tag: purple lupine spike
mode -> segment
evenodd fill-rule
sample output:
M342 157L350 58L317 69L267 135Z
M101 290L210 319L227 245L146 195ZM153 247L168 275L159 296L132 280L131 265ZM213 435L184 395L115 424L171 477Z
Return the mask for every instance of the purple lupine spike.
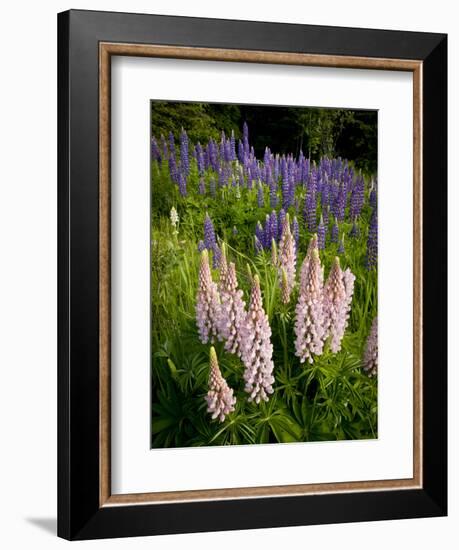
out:
M264 206L264 195L263 188L261 182L260 182L258 186L257 193L257 204L259 208L263 208Z
M262 225L258 220L255 231L255 236L262 250L264 247L264 230Z
M345 216L346 198L346 189L344 185L340 185L338 190L334 204L334 214L337 220L341 222L343 221Z
M225 351L241 356L242 334L242 326L245 320L246 313L245 310L245 304L242 298L243 294L242 290L238 289L238 283L236 273L235 265L232 261L229 265L225 276L221 282L220 293L221 298L220 319L220 333L225 341Z
M377 181L372 179L371 181L370 188L369 202L370 206L374 209L376 209L377 203Z
M287 283L286 290L283 294L283 303L288 303L292 291L295 284L295 276L296 256L294 240L290 227L289 215L287 214L283 223L281 237L279 243L278 255L279 271L279 278L282 283L283 271L284 269L285 271Z
M278 240L280 239L282 231L282 229L286 216L285 210L283 208L279 211L278 218Z
M213 345L210 349L210 370L208 382L208 392L205 397L205 400L207 404L207 412L212 414L212 419L217 419L221 422L223 422L228 414L235 410L236 399L233 394L233 389L229 387L226 381L223 377L220 370L216 353Z
M246 122L244 122L243 125L243 143L245 154L248 154L250 150L249 141L249 133L248 126Z
M200 177L199 181L198 192L200 195L204 195L206 192L206 190L205 181L203 177Z
M189 162L188 137L186 131L182 128L180 136L180 159L181 165L185 175L189 175Z
M349 213L352 219L359 217L364 203L364 180L363 176L359 176L356 180L352 188L350 202L350 209Z
M295 344L295 355L299 357L302 364L307 360L311 363L313 362L313 355L321 355L323 351L324 321L323 302L322 298L323 286L323 272L317 248L312 248L310 253L305 257L301 271L300 288L297 306L296 305L295 332L296 337Z
M171 179L174 183L179 183L179 176L176 162L175 155L174 153L170 153L168 161L169 167L169 171Z
M271 341L271 330L267 316L263 308L259 277L255 275L252 281L249 309L242 327L242 349L241 358L245 366L244 376L245 390L249 395L248 400L257 403L261 401L268 401L269 395L273 393L272 386L275 380L273 374L274 364L272 359L273 349Z
M157 160L155 161L161 162L161 158L162 156L156 138L153 136L151 139L151 156L152 160Z
M217 269L220 267L221 257L222 255L221 250L217 243L216 242L212 249L213 254L212 255L212 265L213 269Z
M203 240L199 240L198 245L198 251L200 254L203 250L207 249L206 248L205 244Z
M363 370L367 373L369 377L376 376L378 369L378 321L376 316L373 320L371 327L370 332L367 339L365 350L363 358Z
M306 192L306 194L303 214L308 230L313 233L315 232L317 227L316 212L316 195L313 187Z
M339 242L338 250L338 254L344 254L345 250L344 243L344 234L343 232L342 237Z
M197 165L198 169L199 176L203 176L205 169L205 164L203 152L202 148L199 142L198 142L195 148Z
M331 351L336 354L341 348L341 342L347 325L351 302L353 293L355 277L352 272L348 269L343 273L340 266L339 258L336 256L334 261L324 288L323 296L324 304L324 340L329 338Z
M166 140L163 134L161 134L160 138L161 144L161 148L163 160L164 159L168 158L168 148Z
M294 205L295 193L295 186L296 188L295 175L293 169L289 176L289 190L288 188L289 197L288 201L290 206Z
M275 240L277 242L279 235L278 220L277 215L275 210L273 210L270 216L270 232L271 238Z
M232 158L231 143L230 139L226 139L224 143L224 158L226 162L231 162Z
M290 188L290 179L289 177L287 164L285 161L282 172L282 205L284 210L287 211L291 204L290 201L291 197Z
M230 143L231 157L231 161L235 161L237 160L236 151L236 142L235 137L234 130L231 131Z
M270 196L270 207L272 208L276 208L278 204L277 187L277 185L275 181L271 175L269 184Z
M269 249L271 248L271 244L272 238L271 230L270 215L267 214L265 217L265 223L263 231L263 235L264 243L263 241L264 248Z
M205 245L208 250L213 250L216 244L216 239L214 227L211 219L207 212L204 221L204 241Z
M339 234L339 229L338 224L336 218L335 219L335 220L331 230L331 237L330 241L333 243L337 243L338 242Z
M263 247L258 237L255 234L254 240L254 244L255 252L257 255L261 253L263 251Z
M182 197L188 196L187 195L187 183L186 176L184 172L180 172L179 177L178 185L179 187L179 192Z
M241 164L242 162L243 164L245 155L244 150L244 146L242 141L240 139L238 142L238 159Z
M377 265L378 253L378 230L377 215L377 211L378 210L374 209L371 216L367 241L366 266L368 270L374 269Z
M297 219L296 216L295 216L292 222L292 232L294 239L296 250L297 251L298 251L299 243L299 237L300 233L299 224Z
M170 154L175 156L175 140L174 136L172 132L170 132L169 135L169 148Z
M323 216L321 215L319 223L317 232L318 240L318 246L319 250L324 250L325 248L326 234L326 227L324 223Z
M214 342L219 336L218 324L220 308L220 301L216 283L212 281L212 278L209 263L209 259L207 250L203 250L201 254L198 288L196 303L196 320L200 339L203 344L210 342Z

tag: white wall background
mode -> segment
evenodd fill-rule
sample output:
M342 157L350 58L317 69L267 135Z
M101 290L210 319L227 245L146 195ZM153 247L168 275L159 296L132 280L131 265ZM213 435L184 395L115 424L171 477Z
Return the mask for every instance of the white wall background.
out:
M1 54L0 105L0 478L0 546L9 550L22 548L49 549L64 547L65 542L55 537L56 491L56 13L70 8L107 10L359 27L388 28L449 33L450 222L450 280L457 278L458 256L458 166L455 153L459 147L458 105L456 99L459 93L459 30L454 2L417 0L416 4L395 0L373 3L363 0L307 2L265 0L218 2L211 0L104 1L81 0L74 5L59 0L37 3L29 1L4 4L0 21ZM450 285L450 425L450 516L446 518L204 534L87 542L87 548L149 548L153 543L157 549L200 548L225 548L260 546L273 549L282 546L377 550L406 545L419 550L440 546L451 549L458 538L459 504L458 470L459 456L459 400L455 394L459 379L457 368L458 296L456 285Z

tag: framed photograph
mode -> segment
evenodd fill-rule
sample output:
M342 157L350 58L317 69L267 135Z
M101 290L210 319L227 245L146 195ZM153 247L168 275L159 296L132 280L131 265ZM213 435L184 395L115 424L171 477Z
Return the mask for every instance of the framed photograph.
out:
M71 10L58 15L58 194L59 198L58 425L58 534L68 540L438 516L447 514L446 323L447 36L436 34Z

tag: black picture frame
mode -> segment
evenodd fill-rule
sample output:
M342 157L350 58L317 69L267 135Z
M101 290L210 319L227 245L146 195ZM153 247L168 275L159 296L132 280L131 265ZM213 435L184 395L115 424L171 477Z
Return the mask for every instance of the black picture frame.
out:
M332 523L441 516L447 514L447 164L447 35L440 34L345 28L72 10L58 14L58 536L71 540ZM100 506L99 277L99 42L151 44L228 49L236 49L375 58L417 60L422 61L422 164L423 168L422 239L423 320L422 335L423 377L422 456L422 489L382 490L328 494L112 506Z

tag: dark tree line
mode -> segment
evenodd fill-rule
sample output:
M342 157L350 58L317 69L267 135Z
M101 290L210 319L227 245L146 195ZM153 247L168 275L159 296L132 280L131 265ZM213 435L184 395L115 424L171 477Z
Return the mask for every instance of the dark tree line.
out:
M161 102L151 101L151 112L152 134L158 137L163 133L166 138L171 131L177 138L183 126L186 130L191 141L205 143L211 138L219 140L222 129L228 137L233 129L237 139L241 137L243 121L248 123L250 141L258 157L262 157L267 144L273 153L291 153L298 155L300 150L311 159L316 160L323 156L339 156L354 161L356 167L370 174L377 171L377 111L304 107L214 104L209 103Z

